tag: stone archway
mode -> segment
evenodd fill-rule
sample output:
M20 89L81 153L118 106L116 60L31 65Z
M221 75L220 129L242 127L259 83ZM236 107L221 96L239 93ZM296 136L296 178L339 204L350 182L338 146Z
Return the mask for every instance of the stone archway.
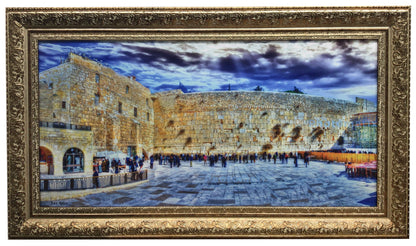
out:
M63 159L63 163L62 167L64 173L80 173L84 172L84 155L83 151L77 148L73 147L74 148L69 148L65 153Z
M54 170L53 155L51 151L47 148L43 146L40 146L39 152L40 170L41 174L45 174L52 175L54 174Z

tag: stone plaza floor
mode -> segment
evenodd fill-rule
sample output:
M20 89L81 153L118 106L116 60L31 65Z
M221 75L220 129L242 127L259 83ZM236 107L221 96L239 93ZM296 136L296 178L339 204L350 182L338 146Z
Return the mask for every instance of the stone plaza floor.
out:
M300 207L305 206L352 207L376 206L376 179L367 178L350 178L346 175L344 165L340 164L330 164L318 161L311 161L309 166L305 167L301 159L297 168L293 163L293 159L289 159L289 163L285 164L261 161L245 164L227 162L227 168L222 168L219 162L214 167L204 166L203 162L192 161L194 166L190 167L189 162L182 161L179 168L175 167L171 168L167 165L160 165L156 162L153 169L149 169L149 182L132 187L104 193L93 194L78 198L55 201L42 201L40 206L78 207L86 207L149 206L296 206Z

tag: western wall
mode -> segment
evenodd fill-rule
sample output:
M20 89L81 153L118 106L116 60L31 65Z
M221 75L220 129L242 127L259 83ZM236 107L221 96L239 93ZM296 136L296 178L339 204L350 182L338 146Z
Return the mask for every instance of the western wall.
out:
M362 104L334 99L289 93L249 92L235 92L231 91L194 93L183 93L179 90L153 94L155 119L154 152L173 153L235 153L316 150L330 149L350 124L350 118L353 114L364 111Z

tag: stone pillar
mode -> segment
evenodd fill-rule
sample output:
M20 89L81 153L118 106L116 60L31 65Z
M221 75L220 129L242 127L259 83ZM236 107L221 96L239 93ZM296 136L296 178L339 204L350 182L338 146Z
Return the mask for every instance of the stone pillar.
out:
M87 174L93 174L93 154L91 150L86 150L84 153L84 173Z
M113 119L113 149L114 151L118 151L121 150L120 146L119 144L121 139L120 138L121 136L120 121L119 119Z
M140 140L141 134L141 129L140 124L135 124L136 130L136 152L138 156L141 156L142 155L142 151L141 138Z
M63 158L66 150L58 149L57 147L59 146L54 146L53 150L54 156L54 175L57 176L62 176L64 175L63 168Z
M96 154L96 150L94 146L94 140L93 132L91 132L89 137L90 141L86 143L85 148L84 150L83 148L84 158L84 173L92 175L93 173L93 157L95 152Z

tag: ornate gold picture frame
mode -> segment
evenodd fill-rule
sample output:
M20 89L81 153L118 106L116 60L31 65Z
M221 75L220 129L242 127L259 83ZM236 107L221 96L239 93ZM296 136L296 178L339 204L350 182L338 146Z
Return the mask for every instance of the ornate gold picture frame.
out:
M409 238L409 119L410 51L410 7L354 7L350 8L226 8L196 9L157 8L153 9L131 8L108 9L102 8L79 9L73 8L10 8L6 10L7 47L8 192L9 238L238 238ZM41 207L39 151L40 147L39 76L38 43L43 40L167 41L210 41L331 40L339 39L377 40L378 47L377 88L377 205L373 207L313 207L213 206L107 207Z

